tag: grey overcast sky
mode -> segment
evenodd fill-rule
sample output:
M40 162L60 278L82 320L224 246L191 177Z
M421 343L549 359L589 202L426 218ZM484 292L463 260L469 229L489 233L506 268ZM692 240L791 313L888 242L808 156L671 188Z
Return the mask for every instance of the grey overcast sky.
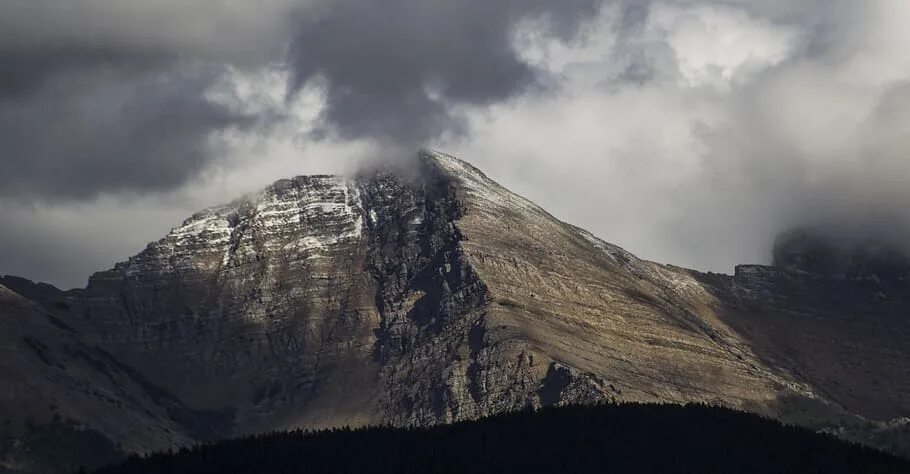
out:
M910 2L903 0L394 0L368 2L353 0L118 0L6 0L0 4L0 274L16 274L70 288L84 285L89 275L137 252L201 207L225 202L282 177L317 172L348 172L363 159L396 159L428 146L463 157L560 217L651 260L729 273L736 262L767 262L774 235L793 226L817 225L845 235L874 236L907 246L910 217Z

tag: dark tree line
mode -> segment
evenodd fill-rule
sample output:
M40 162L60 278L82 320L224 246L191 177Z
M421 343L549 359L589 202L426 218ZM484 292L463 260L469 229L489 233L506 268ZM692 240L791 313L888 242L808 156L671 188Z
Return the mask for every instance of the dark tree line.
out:
M269 434L233 440L143 458L135 457L120 465L99 470L98 474L317 473L576 473L910 473L909 461L757 416L722 408L693 405L630 405L556 407L502 415L476 421L427 428L401 429L383 427Z

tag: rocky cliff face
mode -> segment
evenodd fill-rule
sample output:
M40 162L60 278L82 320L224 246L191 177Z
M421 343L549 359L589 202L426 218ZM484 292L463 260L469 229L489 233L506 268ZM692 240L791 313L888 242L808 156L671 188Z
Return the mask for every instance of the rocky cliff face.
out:
M448 422L533 406L600 401L709 402L762 413L826 429L872 430L874 422L906 415L910 409L907 305L898 292L859 298L830 303L830 276L818 280L785 267L740 267L735 276L709 275L644 261L577 228L559 221L532 203L504 189L469 164L441 153L425 152L411 169L371 170L351 178L312 176L279 181L260 193L197 214L134 257L92 277L86 290L64 292L11 277L0 280L17 304L4 303L0 323L21 319L59 321L70 329L49 336L47 326L0 334L0 343L10 352L28 354L26 341L90 347L118 368L107 384L128 394L129 401L114 401L120 411L99 422L96 410L108 403L103 396L57 385L44 387L29 398L38 406L52 399L85 397L60 417L119 446L123 452L139 452L212 438L279 429L388 422L403 425ZM8 362L22 380L59 372L54 376L94 383L80 368L61 368L37 355L27 362ZM21 396L0 407L0 423L13 418ZM126 429L144 419L142 431ZM50 426L48 420L36 417L36 426Z

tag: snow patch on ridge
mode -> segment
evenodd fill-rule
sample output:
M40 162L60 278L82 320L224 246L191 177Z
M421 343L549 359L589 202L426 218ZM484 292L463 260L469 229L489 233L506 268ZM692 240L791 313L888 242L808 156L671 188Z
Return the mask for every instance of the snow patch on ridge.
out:
M266 234L286 234L292 231L297 236L294 240L281 244L280 249L297 251L324 250L341 242L358 239L362 233L363 219L360 207L360 194L356 185L339 176L308 176L277 183L265 191L257 204L251 223ZM283 239L269 239L268 247L274 247Z
M209 244L225 242L230 238L230 228L228 218L232 210L230 207L217 207L201 211L185 221L182 225L171 230L166 238L178 246L190 244L203 239Z
M356 184L343 177L322 175L280 180L260 192L248 195L227 205L209 208L195 214L173 229L162 239L152 244L141 254L118 266L129 276L151 268L160 273L210 272L274 257L291 260L306 260L324 255L338 245L358 240L362 234L363 221L360 192Z

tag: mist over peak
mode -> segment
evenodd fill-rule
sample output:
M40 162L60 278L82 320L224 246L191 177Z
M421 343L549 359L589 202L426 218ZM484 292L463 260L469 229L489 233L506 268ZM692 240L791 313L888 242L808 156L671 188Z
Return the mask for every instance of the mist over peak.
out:
M773 264L781 269L800 271L822 275L854 277L858 278L873 277L888 280L897 280L910 277L910 259L907 255L906 249L893 242L864 233L860 234L843 232L828 228L801 228L791 230L781 234L775 239Z

